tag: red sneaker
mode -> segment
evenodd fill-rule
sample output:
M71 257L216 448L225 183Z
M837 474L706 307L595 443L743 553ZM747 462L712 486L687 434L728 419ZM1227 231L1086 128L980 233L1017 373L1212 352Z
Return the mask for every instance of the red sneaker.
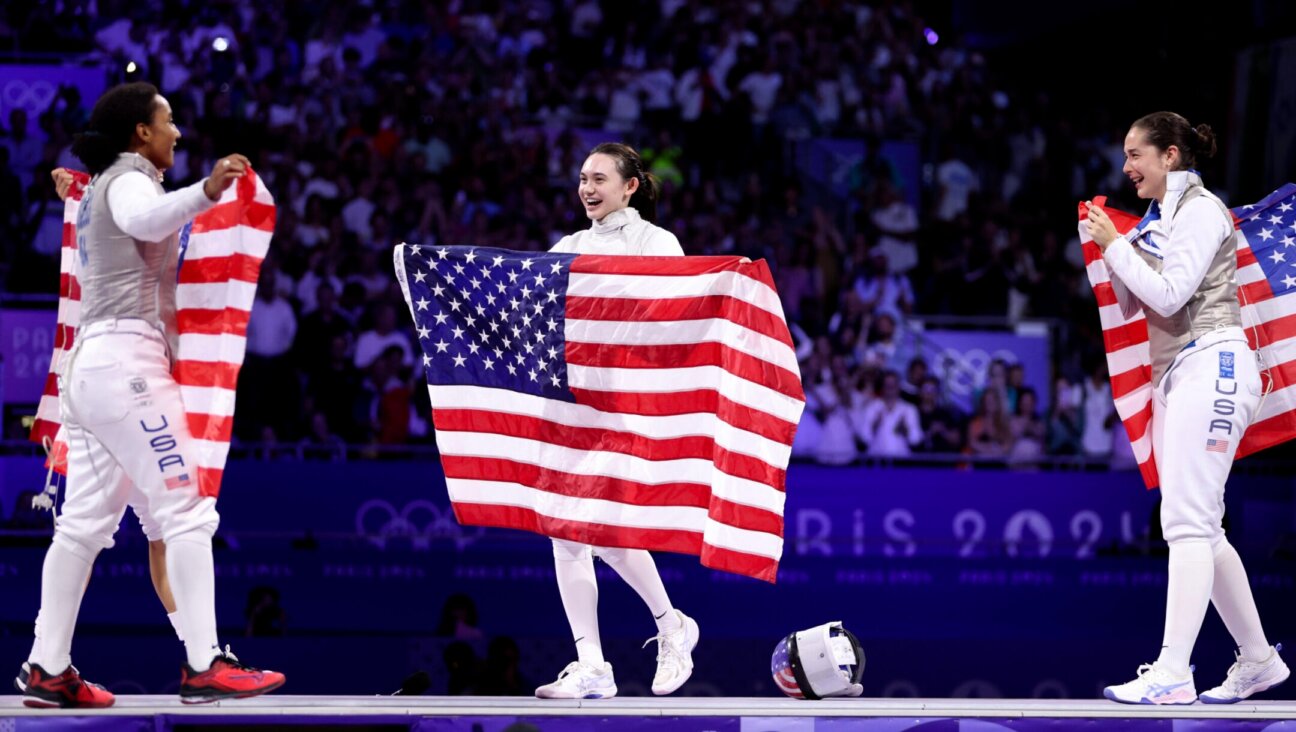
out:
M58 676L51 676L39 664L31 664L29 668L25 668L26 674L20 674L17 685L23 687L23 702L25 706L36 708L104 708L114 705L115 696L99 685L84 681L75 667L70 666Z
M182 680L179 693L183 704L209 703L224 699L253 697L277 689L285 683L285 677L282 673L261 670L242 665L227 647L226 652L216 657L209 669L200 673L193 670L187 663L182 666Z

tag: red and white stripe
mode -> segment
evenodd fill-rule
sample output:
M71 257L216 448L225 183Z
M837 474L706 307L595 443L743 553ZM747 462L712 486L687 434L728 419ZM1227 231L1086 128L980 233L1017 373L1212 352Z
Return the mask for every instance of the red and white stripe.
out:
M792 439L805 402L792 342L767 264L733 257L655 257L579 256L571 264L564 329L568 378L576 403L474 386L429 386L438 445L456 517L465 524L519 528L599 546L638 548L698 554L704 565L774 582L783 544L784 486Z
M1237 459L1296 437L1296 298L1276 298L1243 232L1238 231L1237 278L1243 325L1252 348L1258 350L1263 365L1261 376L1267 391L1257 416L1240 441L1236 455ZM1159 480L1152 444L1151 424L1153 407L1150 354L1146 319L1141 310L1131 319L1124 319L1110 283L1110 275L1100 251L1086 231L1087 206L1081 203L1079 230L1089 278L1097 299L1109 369L1112 392L1117 411L1126 429L1147 488L1157 488ZM1122 236L1138 225L1139 217L1103 206ZM1101 206L1106 200L1100 196L1094 200Z
M245 354L247 323L253 303L260 265L267 253L276 217L273 197L259 177L251 173L224 192L219 204L195 218L177 283L177 317L179 341L173 373L179 384L197 454L197 477L202 495L217 496L229 448L235 400L234 389ZM58 325L50 372L31 435L33 441L55 440L56 456L66 449L61 443L57 376L63 368L63 360L73 346L79 318L80 287L77 281L76 218L88 176L75 172L76 179L65 205Z

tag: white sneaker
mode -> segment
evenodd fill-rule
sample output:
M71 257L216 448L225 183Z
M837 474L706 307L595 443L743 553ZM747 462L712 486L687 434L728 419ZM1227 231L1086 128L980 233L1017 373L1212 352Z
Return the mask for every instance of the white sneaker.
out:
M603 699L615 697L617 692L611 665L605 662L601 668L575 661L569 664L559 675L556 681L537 688L535 694L537 698L548 699Z
M657 669L652 685L652 690L655 695L667 695L679 689L691 676L693 669L693 661L691 655L699 640L699 628L696 621L677 610L672 610L680 619L680 627L673 631L663 632L645 642L644 647L655 641L658 642Z
M1129 704L1183 705L1195 702L1197 697L1191 671L1183 676L1178 676L1153 664L1144 664L1139 667L1137 678L1125 684L1105 687L1103 694L1106 698L1117 702Z
M1201 694L1200 698L1203 703L1212 704L1232 704L1279 685L1289 677L1291 671L1279 655L1281 643L1273 648L1268 660L1260 662L1245 662L1238 653L1237 660L1230 668L1222 684Z

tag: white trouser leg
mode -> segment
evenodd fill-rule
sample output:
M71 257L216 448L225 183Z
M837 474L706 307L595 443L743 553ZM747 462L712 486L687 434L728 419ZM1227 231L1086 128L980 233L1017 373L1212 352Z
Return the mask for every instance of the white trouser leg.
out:
M214 615L214 574L202 569L210 564L210 540L219 522L214 499L200 495L196 454L178 386L171 375L166 345L160 333L109 331L84 337L71 364L66 393L68 414L113 457L126 477L147 503L146 511L167 544L185 543L189 548L177 561L192 568L183 579L175 573L179 568L168 558L169 572L192 666L201 671L209 662L216 635ZM100 508L86 501L83 509L64 512L72 516L60 525L60 532L95 539L104 533L103 526L110 523L114 529L121 516L130 488L114 490L112 503ZM205 562L189 555L203 551L209 555ZM70 455L69 486L73 482Z
M1177 673L1186 673L1190 655L1211 597L1214 580L1214 549L1225 540L1222 526L1225 484L1237 447L1258 406L1261 382L1253 354L1243 341L1225 341L1202 347L1179 358L1158 387L1154 413L1154 442L1162 492L1161 522L1171 553L1164 645L1159 661Z
M98 439L78 424L64 404L62 411L69 446L67 479L63 506L56 523L55 537L44 561L41 585L41 606L36 620L35 638L29 660L52 674L58 674L70 664L72 638L82 599L97 553L113 545L113 536L124 511L129 482L111 454Z

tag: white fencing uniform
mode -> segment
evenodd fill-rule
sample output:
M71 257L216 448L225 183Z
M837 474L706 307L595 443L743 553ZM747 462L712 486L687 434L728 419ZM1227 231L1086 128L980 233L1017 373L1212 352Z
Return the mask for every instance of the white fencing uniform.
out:
M1204 189L1195 172L1171 172L1162 204L1154 204L1134 243L1120 236L1104 252L1119 302L1127 312L1140 302L1148 319L1154 383L1153 444L1163 494L1162 523L1165 539L1171 543L1189 539L1223 540L1223 488L1237 448L1258 407L1261 389L1257 360L1242 330L1236 291L1236 233L1222 203Z
M660 624L674 622L675 616L650 553L644 550L597 547L553 538L556 573L566 612L572 628L581 662L601 667L603 661L596 614L597 590L592 555L596 554L617 571L639 594ZM625 208L609 214L586 230L562 238L550 251L583 254L653 256L683 256L683 251L676 237L670 232L642 219L635 208Z
M110 546L128 501L136 504L150 539L168 542L168 569L182 622L196 645L186 644L191 665L201 671L215 654L214 582L211 573L210 543L219 521L213 498L200 496L196 459L179 388L171 374L171 357L177 335L175 299L179 228L213 204L199 184L165 195L158 170L139 154L122 154L114 164L90 181L79 209L77 228L82 293L80 327L60 380L60 405L68 443L67 492L43 573L41 606L31 660L56 675L70 663L71 638L84 586L98 552Z
M1104 692L1116 700L1146 692L1149 679L1175 681L1168 688L1182 687L1183 700L1195 699L1189 660L1209 603L1213 602L1246 661L1273 663L1244 568L1223 530L1225 484L1239 443L1258 410L1262 395L1259 365L1242 329L1236 279L1237 234L1225 205L1204 188L1196 172L1175 171L1167 176L1167 191L1160 204L1154 202L1132 238L1118 237L1104 251L1116 296L1128 318L1141 304L1147 318L1154 384L1152 436L1162 495L1161 525L1170 549L1165 632L1154 674Z

